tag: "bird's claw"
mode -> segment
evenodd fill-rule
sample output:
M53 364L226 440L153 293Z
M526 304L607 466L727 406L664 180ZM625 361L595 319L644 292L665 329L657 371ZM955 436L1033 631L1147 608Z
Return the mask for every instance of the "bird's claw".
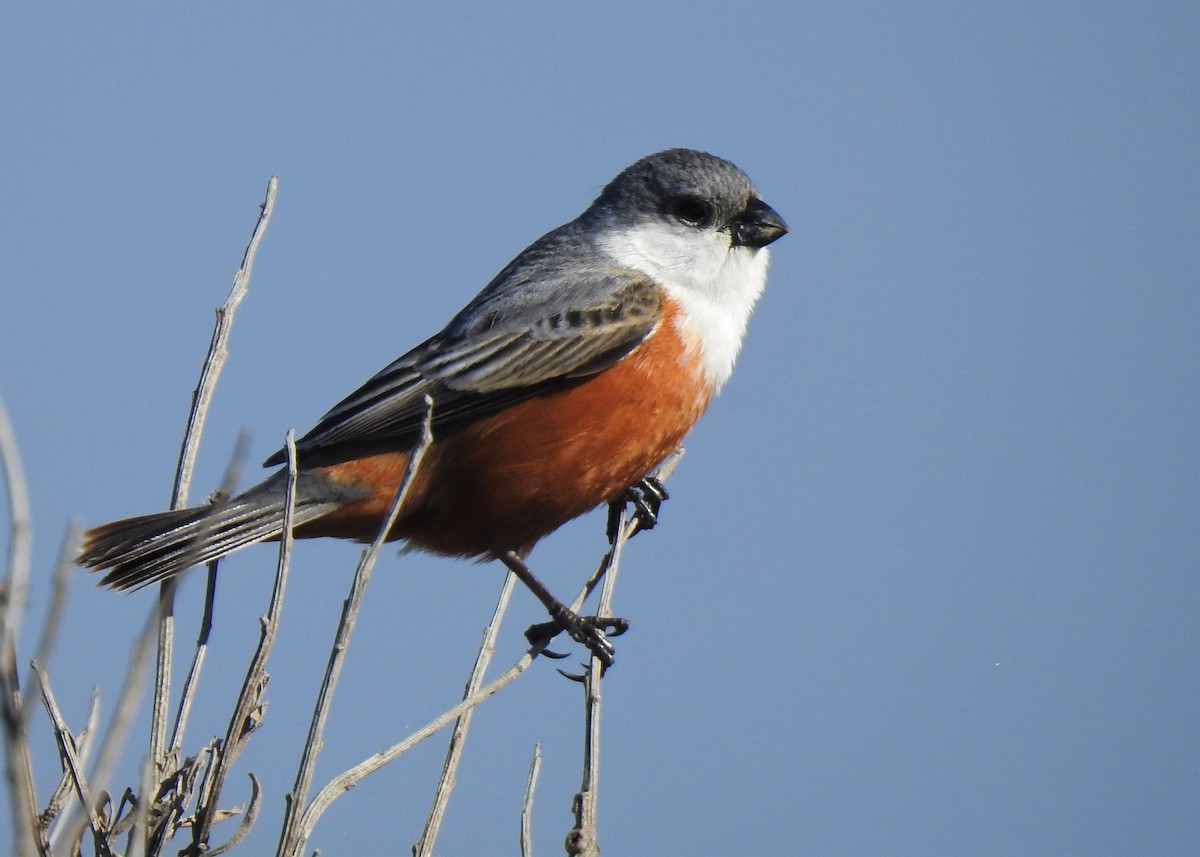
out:
M627 503L633 507L632 514L638 525L635 532L652 529L657 523L662 503L670 497L661 480L651 476L647 476L627 488L619 499L610 504L607 526L607 535L610 543L615 542L621 513Z
M526 630L525 635L531 645L546 645L559 633L565 630L575 642L582 644L597 658L605 669L613 664L615 657L615 649L608 638L619 636L628 630L629 625L626 620L612 617L578 616L573 613L567 613L553 621L536 624ZM565 654L544 649L541 653L553 658L564 658Z
M585 682L590 671L590 665L586 664L581 664L583 671L577 674L568 672L558 667L557 672L565 678L581 683Z

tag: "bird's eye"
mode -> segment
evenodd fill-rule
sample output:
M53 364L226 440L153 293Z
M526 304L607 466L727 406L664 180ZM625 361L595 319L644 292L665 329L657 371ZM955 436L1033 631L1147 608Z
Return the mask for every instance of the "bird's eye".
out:
M677 220L688 226L702 228L711 224L713 217L712 207L705 201L692 197L684 197L677 200L673 206L672 213Z

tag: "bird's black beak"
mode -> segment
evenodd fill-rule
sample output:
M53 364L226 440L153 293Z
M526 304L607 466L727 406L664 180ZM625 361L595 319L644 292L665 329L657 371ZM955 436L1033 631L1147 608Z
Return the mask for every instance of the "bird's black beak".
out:
M753 197L748 203L744 211L735 217L731 225L732 243L736 246L746 246L757 249L767 246L788 232L788 227L780 215L760 199Z

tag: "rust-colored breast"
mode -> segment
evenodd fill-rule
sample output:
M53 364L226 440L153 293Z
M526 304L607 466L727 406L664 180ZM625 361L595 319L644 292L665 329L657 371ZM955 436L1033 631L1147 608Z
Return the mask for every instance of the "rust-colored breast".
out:
M700 368L698 345L683 340L669 304L657 330L618 364L577 386L528 399L460 429L432 444L390 538L406 538L418 547L449 555L473 556L504 549L524 551L563 523L619 495L673 451L706 408L711 392ZM344 484L367 485L373 495L304 526L299 536L330 535L363 539L373 538L401 479L408 453L388 453L325 468L326 474Z

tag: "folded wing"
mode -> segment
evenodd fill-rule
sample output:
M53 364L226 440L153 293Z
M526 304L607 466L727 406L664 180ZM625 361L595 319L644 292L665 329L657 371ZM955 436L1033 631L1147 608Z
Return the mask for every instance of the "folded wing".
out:
M652 332L662 318L661 290L642 275L620 269L603 272L603 287L591 291L602 296L591 300L547 300L540 306L481 306L469 325L454 324L393 362L327 413L311 431L296 443L301 463L316 467L365 451L401 448L414 442L424 417L424 395L433 397L434 430L479 417L532 396L573 383L608 368L629 354ZM267 467L284 462L282 450L265 461ZM562 290L566 294L580 294L576 288Z

